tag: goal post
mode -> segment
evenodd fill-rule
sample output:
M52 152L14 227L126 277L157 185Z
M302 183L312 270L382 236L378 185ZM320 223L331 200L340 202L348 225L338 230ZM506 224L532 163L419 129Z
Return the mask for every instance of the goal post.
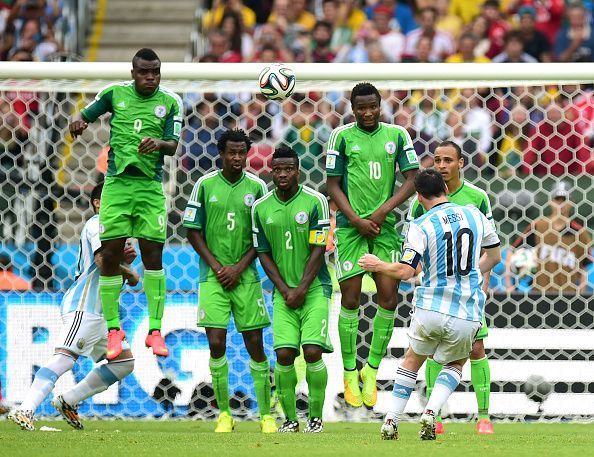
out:
M143 347L148 323L145 299L139 288L125 290L122 300L123 324L137 361L134 374L82 405L81 414L96 417L214 417L213 397L208 366L208 347L203 330L196 328L198 261L182 226L183 210L195 180L217 166L216 140L225 128L244 128L254 141L247 166L271 186L269 160L276 144L290 144L300 155L303 183L325 193L324 148L332 129L353 120L349 97L350 89L361 80L375 83L382 95L382 120L407 128L422 166L431 166L433 150L440 141L453 138L462 148L465 161L463 179L487 191L506 256L529 223L550 215L553 189L561 182L567 183L571 200L571 217L591 235L594 225L594 159L593 155L594 119L593 64L289 64L297 78L296 94L284 102L268 101L258 94L257 78L264 64L162 63L162 83L184 99L185 119L178 153L166 162L165 188L168 201L168 236L164 254L168 291L163 328L172 355L160 362ZM4 62L0 66L0 135L5 149L0 158L0 252L8 255L17 274L40 281L42 292L0 292L0 380L7 401L19 403L36 370L50 354L60 327L59 304L63 293L74 279L79 232L89 215L88 194L104 173L110 126L105 115L73 142L66 131L69 119L109 82L130 79L130 62L81 63ZM491 293L486 310L490 336L484 341L491 365L491 414L498 418L583 419L594 417L594 373L591 361L594 356L594 270L582 251L592 248L576 238L566 246L554 245L540 251L540 263L558 267L548 272L552 284L558 271L567 272L567 282L587 280L579 294L572 287L535 287L536 278L508 275L500 264L491 277ZM342 399L342 364L337 329L340 293L333 295L329 328L335 352L325 357L330 372L324 413L328 420L373 420L383 413L397 364L407 345L411 285L402 285L393 338L378 373L379 399L375 412L347 409ZM233 413L249 419L258 413L246 354L241 337L232 325L227 340ZM448 403L445 415L450 418L469 418L477 413L468 366L461 384ZM369 350L376 297L371 279L364 279L366 303L361 310L359 364L365 360ZM57 394L83 377L93 364L81 360L74 371L58 381ZM422 411L424 374L421 369L417 389L406 411L413 416ZM552 390L542 398L523 392L536 375ZM300 408L308 401L304 371L298 368ZM403 229L407 203L396 210L398 231ZM265 331L266 351L273 362L271 331ZM271 311L270 281L264 281L266 303ZM46 400L39 413L49 416L56 414Z

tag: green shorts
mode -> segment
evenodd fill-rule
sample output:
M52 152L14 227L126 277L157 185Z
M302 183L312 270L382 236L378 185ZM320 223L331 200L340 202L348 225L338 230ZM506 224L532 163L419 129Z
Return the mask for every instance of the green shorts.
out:
M486 316L483 316L482 326L475 338L475 340L481 340L485 339L488 335L488 329L486 321Z
M270 326L270 320L263 297L260 282L241 283L231 291L225 291L218 281L207 281L199 284L199 300L197 326L212 328L227 328L232 313L238 333Z
M381 233L375 239L368 239L362 236L355 227L336 228L335 233L335 260L337 280L340 282L346 279L365 273L365 271L358 265L358 261L364 254L369 253L376 255L380 260L393 263L398 261L401 253L402 243L400 236L393 226L389 224L384 224L381 229Z
M303 306L297 310L287 307L281 294L275 289L273 297L273 328L274 350L281 348L293 348L300 352L301 346L308 344L316 345L322 347L324 352L329 353L334 352L329 335L329 301L322 287L316 287L307 293Z
M100 223L100 239L104 241L114 239L131 237L164 243L167 235L165 197L161 183L149 178L124 176L111 176L106 177L101 197L101 203L99 215Z

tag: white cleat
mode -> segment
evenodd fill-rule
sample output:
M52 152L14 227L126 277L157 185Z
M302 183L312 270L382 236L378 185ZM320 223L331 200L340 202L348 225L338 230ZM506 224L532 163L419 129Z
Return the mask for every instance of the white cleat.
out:
M420 440L436 440L436 422L434 413L430 410L426 410L422 415L420 420L421 428L419 435Z
M52 406L59 412L69 425L76 429L81 430L84 428L80 420L76 406L72 406L65 402L62 395L58 395L52 402Z
M33 431L36 429L33 423L34 415L33 411L27 410L29 411L15 409L10 412L7 418L20 426L22 430Z
M398 427L396 423L393 419L386 419L382 425L380 431L382 440L398 440Z

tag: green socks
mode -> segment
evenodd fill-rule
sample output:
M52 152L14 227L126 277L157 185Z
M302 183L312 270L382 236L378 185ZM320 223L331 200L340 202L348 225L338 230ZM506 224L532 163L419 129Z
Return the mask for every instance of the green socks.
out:
M161 320L163 315L166 291L166 280L164 270L145 270L144 275L144 288L147 299L149 312L149 331L161 329Z
M228 365L226 355L217 359L211 357L209 363L212 379L212 384L218 408L221 412L226 412L230 414L228 384Z
M276 363L274 372L277 395L287 420L296 421L298 420L296 410L296 395L295 391L297 383L297 377L294 365L283 366L278 363Z
M437 378L443 367L442 365L434 361L433 359L427 358L425 364L426 395L426 399L429 399ZM441 417L440 415L435 418L439 421L441 421Z
M100 276L99 281L99 292L102 304L103 313L109 329L115 328L120 329L119 308L119 303L120 293L123 283L123 275L118 275L116 276Z
M357 344L357 340L359 321L359 310L357 309L352 310L341 307L338 322L338 329L342 356L344 369L351 371L356 369Z
M479 360L471 360L471 379L478 405L478 419L489 419L490 382L490 370L487 356Z
M254 383L255 392L261 418L265 415L270 415L270 399L271 391L270 372L269 361L259 362L250 359L249 364L250 370Z
M373 323L373 333L368 360L368 364L373 368L377 369L386 353L387 348L394 329L394 321L395 311L386 310L378 306Z
M322 418L322 415L326 389L328 378L328 373L323 359L321 359L314 363L308 363L306 370L306 378L308 386L309 396L309 408L308 415L309 419L316 418Z

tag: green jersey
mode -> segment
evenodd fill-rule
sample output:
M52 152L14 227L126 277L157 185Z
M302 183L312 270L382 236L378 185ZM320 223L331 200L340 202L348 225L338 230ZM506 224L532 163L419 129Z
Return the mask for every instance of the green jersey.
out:
M323 195L305 186L300 186L296 194L289 200L284 202L279 199L275 190L271 191L255 203L252 209L252 216L254 239L254 246L258 252L270 252L275 263L285 283L290 287L297 287L300 283L311 254L310 245L319 246L325 246L327 242L330 221L328 203ZM310 288L323 287L329 298L332 289L330 276L324 261Z
M474 206L493 224L493 218L489 199L485 191L472 184L469 183L462 180L460 187L454 192L447 196L450 202L463 206ZM407 221L411 221L426 213L425 209L419 204L417 197L414 197L407 215Z
M204 234L205 240L209 250L221 265L233 265L239 262L246 253L252 246L251 221L251 208L255 201L263 196L267 190L266 183L251 173L243 173L240 179L234 183L229 182L223 175L221 171L217 170L203 176L196 183L191 194L186 207L183 220L183 227L201 230ZM200 257L200 283L210 280L217 281L215 274L206 262ZM242 273L241 283L256 282L260 280L254 261L251 266Z
M145 176L161 182L164 154L158 151L144 155L138 154L138 146L143 138L150 137L167 141L172 140L179 141L182 123L183 111L183 105L180 97L171 91L161 86L151 96L142 96L135 90L134 81L111 84L100 91L92 102L81 111L82 117L88 122L93 122L104 113L111 112L107 177L124 173Z
M393 195L396 182L396 165L402 172L419 168L419 163L409 134L403 127L380 122L377 129L370 133L359 128L354 122L337 128L333 131L327 144L326 171L328 176L342 176L341 187L356 214L364 218L368 217ZM336 219L337 227L345 227L349 225L345 216L339 211ZM395 215L391 212L386 219L386 223L395 225Z

